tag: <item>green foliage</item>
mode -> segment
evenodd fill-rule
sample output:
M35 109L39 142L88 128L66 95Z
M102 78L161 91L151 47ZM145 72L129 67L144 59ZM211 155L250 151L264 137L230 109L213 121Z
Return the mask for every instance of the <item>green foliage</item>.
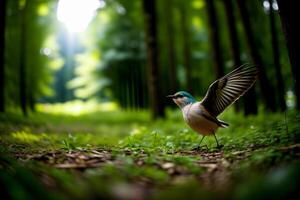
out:
M105 24L105 28L98 43L101 53L102 53L100 66L98 69L98 74L103 73L110 81L104 92L105 96L118 102L123 107L136 108L145 107L147 100L147 90L146 83L147 79L145 66L146 50L145 51L143 24L140 1L131 1L130 3L126 1L110 1L103 12L109 17ZM100 18L104 14L100 14Z
M29 170L10 158L1 154L0 155L0 164L1 168L0 173L0 179L1 191L2 197L10 199L46 199L48 200L52 199L56 199L54 195L45 190L45 189L40 182L36 176ZM45 196L46 192L48 194ZM56 197L59 198L61 197Z
M49 67L51 59L48 54L52 50L44 46L47 38L51 32L53 12L55 9L53 2L46 6L45 3L37 0L30 1L26 1L26 7L20 7L20 2L18 1L7 0L8 3L7 8L6 44L6 66L5 70L6 74L5 81L7 106L13 110L19 103L19 79L21 75L19 73L19 66L21 62L25 62L26 72L25 78L27 85L27 97L29 104L33 104L40 98L51 93L50 87L53 79L52 74L53 70ZM21 52L20 47L21 40L23 33L26 37L24 52ZM22 18L27 19L24 21L26 29L22 32L21 27ZM22 53L26 60L20 60Z
M46 102L63 102L77 99L86 100L96 99L105 102L111 101L116 102L123 108L127 108L135 110L149 107L148 95L145 39L144 35L145 29L142 1L136 0L132 1L114 0L103 1L94 18L85 32L79 33L72 33L61 24L57 23L56 14L57 1L19 1L7 0L6 44L5 91L6 101L11 110L16 110L19 103L19 80L21 76L19 69L21 56L24 52L28 101L32 109L37 101ZM168 26L172 27L173 47L175 54L176 80L179 84L178 88L186 89L185 57L188 57L191 64L191 76L194 96L203 96L209 85L215 78L210 42L208 38L209 29L206 4L204 0L190 0L183 2L176 0L157 1L157 26L160 72L161 76L159 78L163 94L168 94L175 91L170 91L169 50ZM250 18L253 27L255 40L259 47L257 51L263 56L263 63L271 82L275 84L275 71L273 64L269 23L269 14L262 1L246 2L250 13L257 13ZM220 39L224 60L224 66L226 73L234 67L230 48L229 35L223 1L216 1L217 16L220 27ZM251 62L250 55L238 10L234 1L234 13L236 17L242 62ZM21 39L23 34L21 28L22 10L21 6L26 2L25 41L26 51L20 52ZM283 34L278 34L282 66L288 66L288 58ZM293 90L293 84L289 67L282 67L286 90ZM190 55L185 55L184 44L185 39L189 47ZM281 33L279 19L276 14L276 25L279 33ZM186 13L186 23L182 22L182 11ZM184 36L183 29L186 25L188 34ZM292 96L290 92L286 99L292 104L290 100ZM167 8L169 12L165 12Z

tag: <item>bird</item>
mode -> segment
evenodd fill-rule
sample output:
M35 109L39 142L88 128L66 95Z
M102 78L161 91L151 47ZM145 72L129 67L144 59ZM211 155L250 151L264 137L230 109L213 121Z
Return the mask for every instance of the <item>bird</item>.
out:
M190 128L201 135L203 135L198 145L199 149L203 140L206 136L213 135L215 139L218 148L222 147L219 143L216 136L216 131L220 128L225 128L229 126L229 124L217 118L225 109L236 101L242 96L253 86L257 79L259 72L258 68L254 65L244 64L227 74L213 82L209 87L204 97L201 101L197 101L191 94L185 91L179 91L172 95L168 95L167 97L172 99L178 106L181 110L183 117L184 121L188 124Z

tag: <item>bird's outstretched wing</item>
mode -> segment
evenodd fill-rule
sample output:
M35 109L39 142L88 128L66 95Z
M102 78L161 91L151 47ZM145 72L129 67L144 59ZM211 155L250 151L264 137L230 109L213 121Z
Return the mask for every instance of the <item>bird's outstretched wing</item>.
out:
M206 94L201 103L208 112L213 115L217 116L224 111L226 107L233 103L241 97L244 93L248 91L255 82L257 78L258 72L257 67L253 66L249 66L248 64L244 64L211 84Z

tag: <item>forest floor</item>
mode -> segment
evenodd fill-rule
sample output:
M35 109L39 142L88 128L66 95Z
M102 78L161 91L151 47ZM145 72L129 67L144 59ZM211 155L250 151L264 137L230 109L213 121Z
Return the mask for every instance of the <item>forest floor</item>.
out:
M38 112L25 118L17 114L0 115L0 173L1 193L11 199L188 199L254 199L282 199L296 194L300 184L300 114L290 111L285 114L279 113L245 117L240 114L235 114L230 110L220 118L230 124L229 128L219 130L217 136L223 148L217 150L214 137L206 137L202 144L208 146L195 150L201 138L185 125L179 112L169 111L166 120L151 121L147 112L130 112L126 111L102 112L96 112L77 115L70 115Z

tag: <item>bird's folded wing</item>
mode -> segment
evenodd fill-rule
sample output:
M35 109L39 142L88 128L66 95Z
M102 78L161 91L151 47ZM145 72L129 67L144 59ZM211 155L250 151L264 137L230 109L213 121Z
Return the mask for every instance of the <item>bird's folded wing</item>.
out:
M250 89L255 82L258 74L258 70L255 66L243 65L234 70L228 74L217 80L211 84L206 94L201 103L208 112L213 115L217 116L224 111L224 109L241 97L246 91Z

